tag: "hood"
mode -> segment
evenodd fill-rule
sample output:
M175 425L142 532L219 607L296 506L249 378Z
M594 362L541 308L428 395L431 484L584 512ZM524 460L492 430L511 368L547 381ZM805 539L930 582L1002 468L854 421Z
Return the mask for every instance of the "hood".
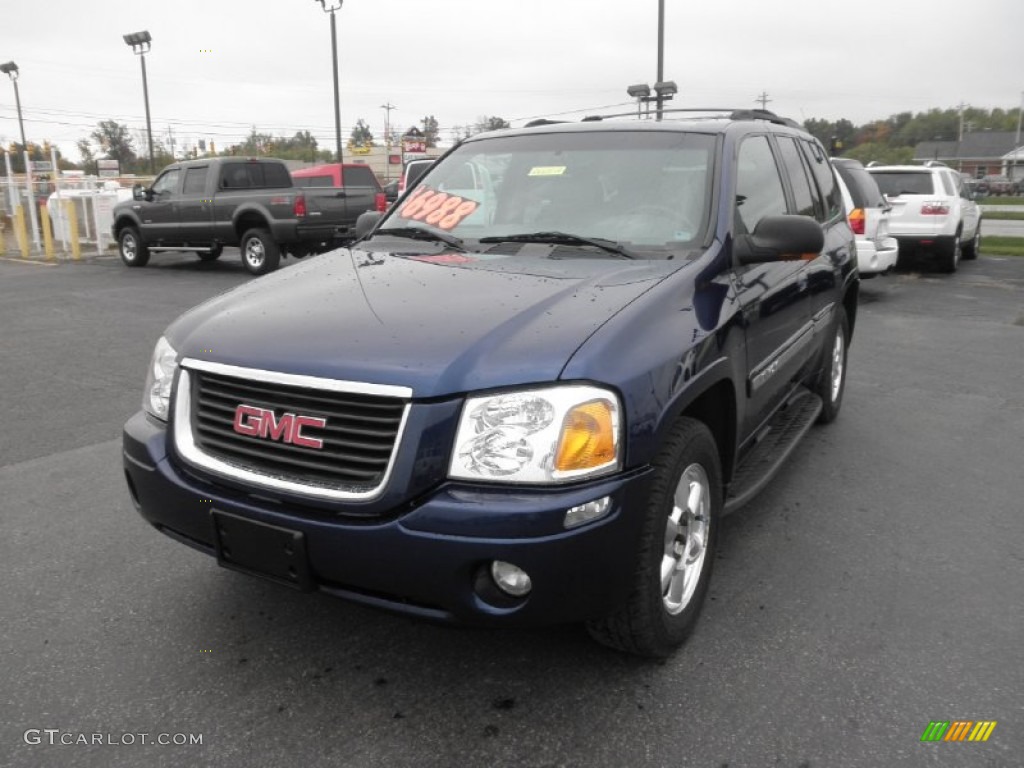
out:
M417 398L556 380L572 353L616 312L686 263L674 261L623 261L601 258L550 259L545 256L444 253L394 253L341 249L248 283L189 311L169 327L166 336L180 355L234 365L336 379L410 387Z

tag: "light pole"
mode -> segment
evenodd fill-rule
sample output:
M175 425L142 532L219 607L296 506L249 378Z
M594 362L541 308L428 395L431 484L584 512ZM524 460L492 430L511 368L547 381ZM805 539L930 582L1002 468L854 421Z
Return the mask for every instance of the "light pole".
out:
M15 62L10 61L0 65L0 72L8 75L13 83L14 87L22 147L27 151L27 145L26 141L20 102L20 96L17 82L19 75L19 69Z
M390 165L391 147L390 124L390 112L397 107L388 102L380 107L385 110L386 115L385 120L385 150L386 154L385 161L385 182L390 181Z
M151 36L148 31L144 30L140 32L122 35L125 43L131 47L134 54L140 56L143 82L147 131L150 173L155 175L155 165L148 93L148 88L145 59L145 55L151 48Z
M341 135L339 87L337 40L335 13L343 6L343 0L314 0L320 3L324 12L330 14L333 67L334 101L337 163L342 164L343 160Z
M662 120L663 103L672 99L677 92L677 84L673 81L659 81L653 85L654 95L651 95L652 88L646 84L638 84L627 87L627 94L638 101L638 117L641 117L641 105L647 104L646 114L649 118L650 112L650 103L654 101L657 105L656 110L656 120Z
M658 0L658 42L657 65L657 74L656 83L661 84L664 80L664 74L663 70L664 58L664 0ZM657 104L656 108L657 120L662 120L664 95L657 89L657 84L655 87L657 95L656 100Z
M23 150L23 160L25 167L26 183L29 217L35 246L39 248L39 232L37 224L36 212L30 155L25 136L18 84L19 69L15 62L10 61L0 65L0 72L8 75L14 86L20 133Z

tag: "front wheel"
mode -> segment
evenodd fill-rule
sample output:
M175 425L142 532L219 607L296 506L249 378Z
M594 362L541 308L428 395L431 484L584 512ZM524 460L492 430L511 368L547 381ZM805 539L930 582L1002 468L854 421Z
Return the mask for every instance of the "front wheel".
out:
M242 238L240 247L244 266L252 274L258 276L276 270L279 265L281 254L280 248L267 229L256 228L246 231Z
M826 348L818 385L815 391L822 398L823 406L817 420L821 424L831 423L838 416L842 403L846 380L849 327L845 309L841 306L837 306L830 343Z
M148 262L150 254L148 248L142 243L137 227L126 227L119 233L119 253L124 264L129 267L144 267Z
M717 525L723 501L719 455L712 434L703 423L684 416L679 421L654 461L655 475L647 502L645 517L630 595L625 603L606 616L588 623L588 632L599 642L630 653L655 658L666 657L685 641L693 629L706 595L711 574L717 537Z

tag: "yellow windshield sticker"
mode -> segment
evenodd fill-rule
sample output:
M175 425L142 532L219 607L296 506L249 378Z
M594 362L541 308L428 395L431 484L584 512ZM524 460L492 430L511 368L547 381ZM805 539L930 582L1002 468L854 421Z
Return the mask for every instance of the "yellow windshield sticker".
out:
M560 176L564 174L566 170L566 166L535 166L529 171L528 176Z

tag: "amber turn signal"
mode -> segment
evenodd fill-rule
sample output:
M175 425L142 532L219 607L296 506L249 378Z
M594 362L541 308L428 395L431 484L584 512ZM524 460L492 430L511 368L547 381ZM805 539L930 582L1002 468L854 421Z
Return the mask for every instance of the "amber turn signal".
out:
M605 400L593 400L576 406L569 411L563 422L554 465L555 471L566 472L589 469L611 463L616 460L616 438L612 405Z

